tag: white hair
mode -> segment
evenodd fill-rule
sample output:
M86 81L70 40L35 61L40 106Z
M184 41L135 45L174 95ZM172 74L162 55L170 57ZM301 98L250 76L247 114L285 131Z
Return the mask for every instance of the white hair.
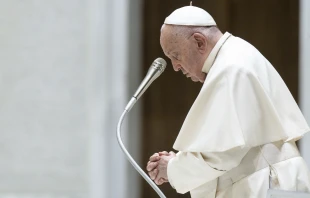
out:
M221 32L220 31L217 26L187 26L173 25L169 25L172 29L173 34L177 37L178 36L180 36L186 38L190 37L192 34L196 33L200 33L207 37L207 39L212 41L214 37L217 33ZM168 24L163 24L162 28L161 26L161 32L162 30L162 29Z

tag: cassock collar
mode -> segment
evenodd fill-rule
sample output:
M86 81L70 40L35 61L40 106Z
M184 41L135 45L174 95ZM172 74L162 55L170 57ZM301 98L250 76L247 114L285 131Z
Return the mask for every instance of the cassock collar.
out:
M231 35L230 33L226 32L219 40L211 51L203 66L202 71L202 72L207 73L208 73L215 60L218 53L222 46Z

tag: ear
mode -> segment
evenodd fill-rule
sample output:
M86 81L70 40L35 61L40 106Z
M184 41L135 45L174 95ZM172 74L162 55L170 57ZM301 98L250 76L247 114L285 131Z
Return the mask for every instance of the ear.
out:
M204 35L200 33L194 33L193 36L194 40L195 38L196 46L197 46L199 51L203 53L207 50L207 41Z

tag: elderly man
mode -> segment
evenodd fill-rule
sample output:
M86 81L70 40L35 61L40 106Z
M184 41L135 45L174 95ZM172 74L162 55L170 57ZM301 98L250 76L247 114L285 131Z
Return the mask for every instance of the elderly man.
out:
M193 198L210 198L219 197L242 198L256 198L265 197L269 186L274 189L310 192L310 177L307 167L294 142L300 138L310 129L287 87L277 72L264 56L249 43L228 33L222 34L212 17L205 10L192 6L187 6L176 10L166 18L161 30L160 44L165 54L171 61L175 71L180 71L185 75L195 81L203 82L203 87L191 108L185 120L174 145L174 149L179 150L177 154L165 151L153 154L147 165L147 170L151 178L159 185L168 182L180 193L190 192Z

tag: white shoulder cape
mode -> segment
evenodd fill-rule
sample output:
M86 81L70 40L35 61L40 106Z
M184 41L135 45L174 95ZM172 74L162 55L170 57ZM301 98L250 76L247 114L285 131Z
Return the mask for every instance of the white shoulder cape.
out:
M224 44L220 50L199 94L191 108L185 120L174 145L174 149L182 151L195 152L222 152L237 147L252 147L280 140L287 141L300 139L305 133L310 130L300 110L290 92L280 76L270 63L251 45L245 41L239 38L231 36Z

